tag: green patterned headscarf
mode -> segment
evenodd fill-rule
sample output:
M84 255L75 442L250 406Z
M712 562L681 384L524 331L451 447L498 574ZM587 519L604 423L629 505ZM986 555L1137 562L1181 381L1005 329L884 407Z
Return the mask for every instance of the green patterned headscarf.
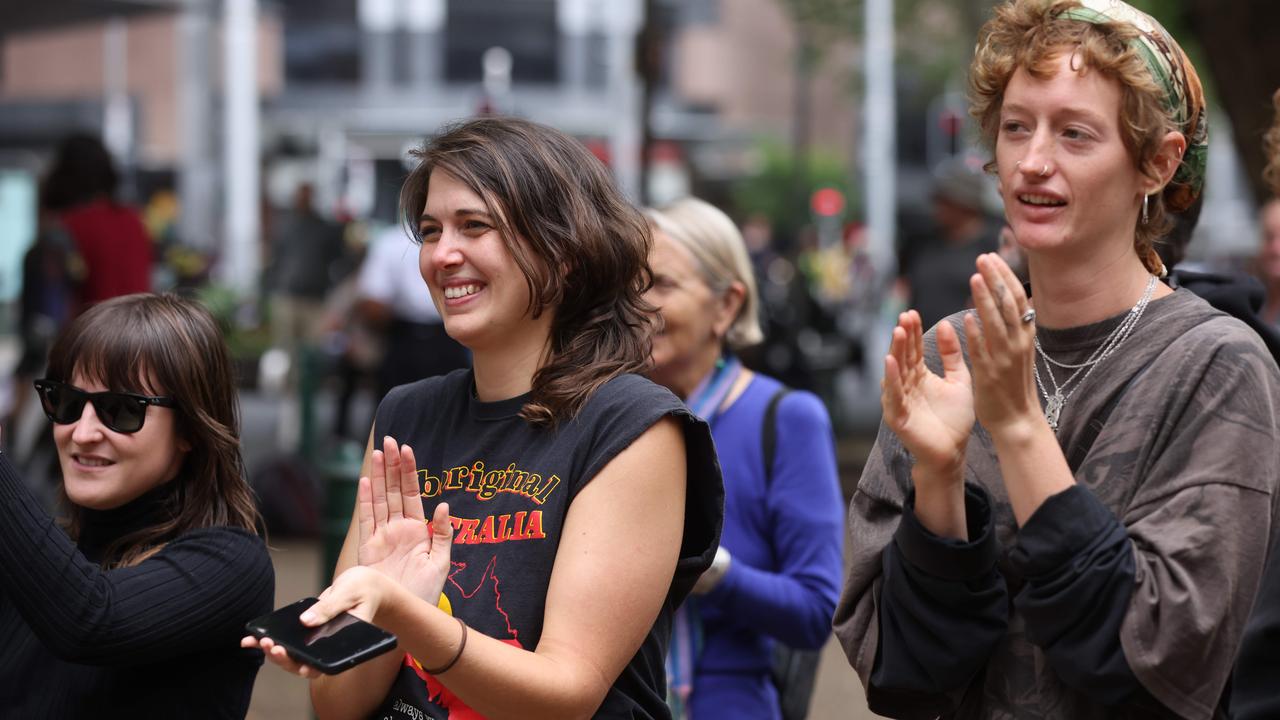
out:
M1185 211L1201 193L1204 183L1208 144L1208 129L1204 93L1196 71L1181 48L1161 24L1149 15L1119 0L1080 0L1080 6L1065 10L1058 17L1096 24L1125 23L1140 31L1133 44L1151 72L1158 86L1164 89L1167 106L1187 141L1187 148L1171 183L1164 193L1167 207L1176 212Z

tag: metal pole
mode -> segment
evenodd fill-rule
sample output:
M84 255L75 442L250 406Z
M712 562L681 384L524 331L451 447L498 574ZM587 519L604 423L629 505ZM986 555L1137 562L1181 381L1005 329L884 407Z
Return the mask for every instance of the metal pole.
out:
M127 23L123 18L115 17L107 22L104 35L103 58L103 79L105 95L102 135L103 142L114 157L122 171L122 184L123 194L127 199L136 201L134 195L133 120L128 88L128 40Z
M864 365L860 386L864 402L873 414L878 410L878 386L883 377L883 363L879 361L888 351L893 319L886 316L883 304L889 300L888 292L896 273L896 166L893 0L865 0L866 95L864 107L866 131L863 152L865 176L863 182L867 220L867 249L876 279L875 297L880 299L878 311L863 334L864 357L872 359Z
M895 162L896 148L895 125L893 0L865 0L866 96L864 107L866 131L864 148L865 188L868 226L868 249L875 266L883 277L892 276L896 271L895 237L896 233L896 173Z
M178 98L178 132L180 139L180 165L177 181L180 207L179 236L183 242L204 251L213 251L216 245L215 224L217 170L213 159L211 121L213 105L210 38L211 10L209 3L201 0L184 3L178 21L178 32L176 94Z
M221 264L222 280L244 295L256 295L260 266L259 254L260 214L259 111L257 85L257 0L224 0L224 74L225 176L224 180L226 213L224 251Z
M634 41L641 24L644 7L640 0L612 0L609 6L610 14L605 17L608 36L610 76L610 93L616 113L615 125L610 137L610 153L613 169L619 187L631 200L640 202L639 174L641 143L641 124L639 116L640 90L634 60Z

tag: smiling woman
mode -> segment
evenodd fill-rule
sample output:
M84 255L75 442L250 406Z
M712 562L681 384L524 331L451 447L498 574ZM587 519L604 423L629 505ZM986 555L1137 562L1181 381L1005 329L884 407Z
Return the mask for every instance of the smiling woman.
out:
M1165 212L1187 209L1201 190L1207 137L1203 97L1194 67L1157 21L1118 0L1014 0L998 6L980 35L970 74L972 108L990 144L1010 227L1028 262L1031 297L1001 258L983 255L970 282L976 309L943 320L926 334L915 311L901 314L885 364L882 428L851 503L848 576L836 617L836 632L865 685L873 711L892 716L1107 718L1140 716L1225 717L1224 690L1280 512L1280 417L1280 372L1256 333L1185 290L1173 290L1159 281L1165 270L1151 243L1166 230Z
M257 530L258 516L240 458L234 380L228 354L213 318L195 303L170 296L130 295L98 304L72 323L51 349L48 377L35 383L45 412L52 422L62 474L68 533L39 507L6 457L0 458L0 648L0 717L81 717L101 714L105 706L118 716L147 717L172 714L175 707L192 717L244 717L261 655L235 646L245 622L271 608L274 580L270 559Z
M813 393L787 389L778 381L745 368L734 354L761 341L756 284L746 246L736 224L716 207L696 198L686 198L647 212L655 234L651 258L655 281L648 297L658 309L663 326L654 344L652 379L676 392L711 427L726 485L724 533L711 569L700 578L689 600L679 609L668 664L672 718L732 717L738 720L777 720L808 708L809 695L794 680L777 688L771 680L776 648L787 648L787 666L812 673L817 656L790 655L790 648L817 651L830 636L830 620L838 592L843 526L833 433L826 409Z
M421 271L450 336L476 353L497 347L516 348L526 357L536 358L543 349L553 318L552 312L543 312L534 317L530 289L512 251L508 248L499 229L499 219L490 215L482 198L445 169L436 168L428 179L430 189L417 233L421 240L420 263ZM522 254L529 255L528 243L517 235L514 240Z
M449 334L472 350L473 368L395 388L380 404L363 474L350 530L329 591L301 619L314 626L345 610L396 633L402 650L329 678L295 661L269 638L243 640L266 649L270 660L313 681L312 700L320 717L666 718L662 665L674 610L711 562L720 536L724 494L708 428L670 393L637 374L647 367L654 308L642 298L649 283L647 224L614 186L605 167L576 140L552 128L513 118L483 118L447 128L427 143L401 194L402 215L420 243L419 268Z

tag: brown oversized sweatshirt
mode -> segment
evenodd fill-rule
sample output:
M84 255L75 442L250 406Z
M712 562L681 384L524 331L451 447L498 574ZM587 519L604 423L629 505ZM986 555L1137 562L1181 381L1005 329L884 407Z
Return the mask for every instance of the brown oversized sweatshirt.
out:
M847 578L834 623L837 636L866 687L874 710L899 717L1034 718L1214 717L1280 518L1280 371L1253 330L1183 289L1150 304L1134 332L1075 389L1063 410L1058 435L1079 486L1050 498L1020 530L1015 522L989 435L976 424L967 449L965 474L971 543L957 543L932 536L913 520L910 471L913 462L894 434L882 427L850 506ZM1037 331L1045 350L1059 362L1083 363L1123 318L1118 316L1086 327ZM927 364L941 371L932 331L926 337ZM964 340L961 314L949 319Z

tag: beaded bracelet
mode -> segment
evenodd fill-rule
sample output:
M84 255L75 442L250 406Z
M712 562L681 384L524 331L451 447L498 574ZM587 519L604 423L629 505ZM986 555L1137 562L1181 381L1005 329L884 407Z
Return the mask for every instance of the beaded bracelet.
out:
M434 669L424 668L424 671L434 676L438 676L446 672L455 665L462 655L467 641L468 629L466 625L461 618L455 618L459 623L461 630L461 637L459 647L456 653L450 661L442 667L438 669Z

